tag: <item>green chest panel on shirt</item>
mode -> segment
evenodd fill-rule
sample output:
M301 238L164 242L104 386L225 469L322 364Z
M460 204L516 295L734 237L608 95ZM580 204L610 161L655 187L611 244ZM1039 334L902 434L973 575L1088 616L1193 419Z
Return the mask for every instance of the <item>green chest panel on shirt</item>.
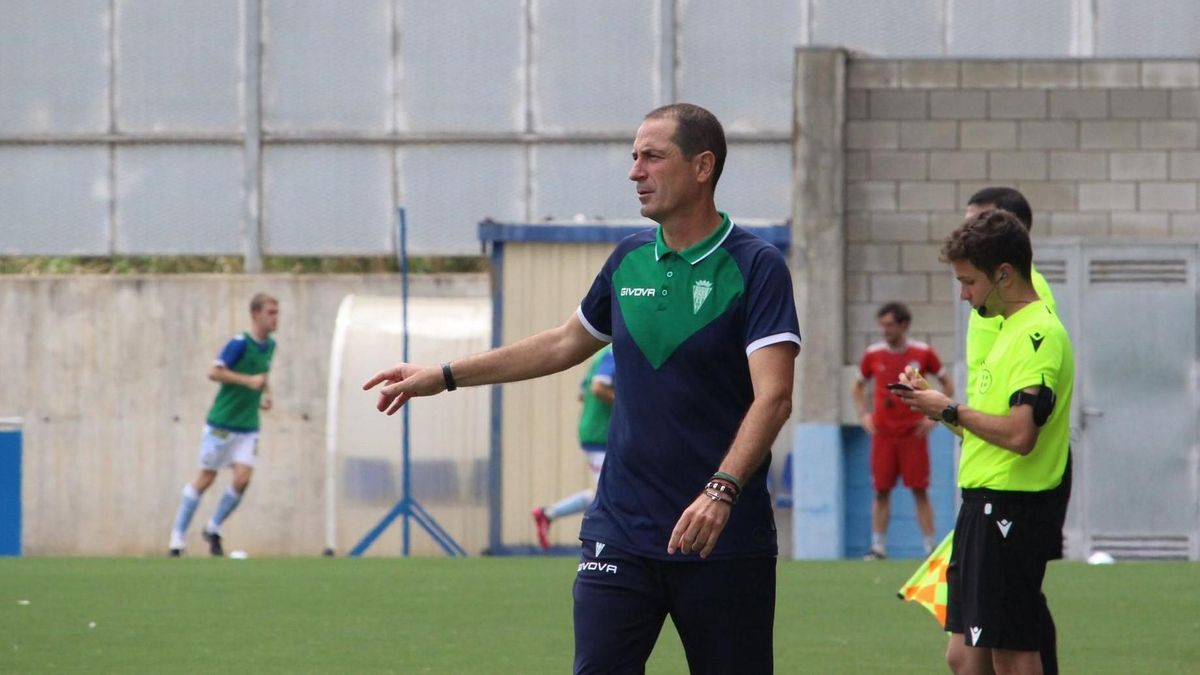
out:
M208 424L221 428L241 431L258 429L260 421L259 416L259 408L263 394L263 390L255 390L236 384L222 383L207 418ZM275 341L270 338L264 343L255 343L247 332L244 336L246 343L244 351L236 363L228 367L231 371L247 375L256 375L269 372L271 362L275 347Z
M269 371L275 345L275 341L269 337L265 343L265 348L259 347L248 334L246 334L247 346L242 358L230 369L235 372L252 375L264 373Z
M655 243L647 244L627 254L613 274L613 287L624 323L634 342L652 366L657 369L687 340L733 307L744 292L743 276L734 259L724 249L718 248L694 264L674 252L668 251L656 260Z

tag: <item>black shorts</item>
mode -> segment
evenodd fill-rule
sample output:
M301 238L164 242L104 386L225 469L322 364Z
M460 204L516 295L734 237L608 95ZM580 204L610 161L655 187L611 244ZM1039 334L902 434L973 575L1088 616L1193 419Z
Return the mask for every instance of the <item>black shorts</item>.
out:
M686 561L663 561L639 557L593 541L584 541L574 588L575 674L613 674L642 673L666 618L670 614L681 639L691 674L732 673L751 675L770 674L773 670L773 631L776 583L776 561L774 557L705 561L692 554Z
M998 491L983 489L963 489L963 501L955 527L951 558L947 571L948 596L946 631L963 634L967 646L1025 651L1039 651L1050 620L1041 591L1047 561L1061 555L1062 529L1058 506L1059 495L1054 490L1034 493Z
M1069 447L1064 473L1058 486L1048 491L1048 500L1052 515L1060 530L1056 548L1052 547L1048 555L1048 560L1063 559L1063 540L1062 531L1065 526L1066 516L1070 498L1073 480L1072 453Z

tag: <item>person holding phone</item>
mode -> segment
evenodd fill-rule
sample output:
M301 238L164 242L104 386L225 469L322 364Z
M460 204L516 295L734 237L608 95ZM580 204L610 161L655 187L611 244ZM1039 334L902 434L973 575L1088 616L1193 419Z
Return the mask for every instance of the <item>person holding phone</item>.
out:
M913 410L961 429L963 440L958 482L963 494L947 574L948 597L945 629L951 634L946 658L952 672L1008 672L1037 673L1057 671L1057 660L1047 663L1055 628L1041 589L1047 562L1062 554L1063 483L1069 475L1070 410L1073 395L1074 353L1068 334L1051 306L1040 296L1031 277L1032 248L1026 226L1010 212L998 209L976 214L946 238L940 257L950 264L961 287L960 297L981 315L1004 317L996 340L983 359L965 405L928 388L920 375L908 371L899 380L915 388L896 395Z
M927 435L936 422L911 410L888 390L896 384L907 367L938 377L946 394L953 397L953 384L934 349L926 343L908 339L907 335L912 319L910 310L900 302L888 302L877 311L877 320L883 340L869 346L862 356L858 377L853 390L854 401L864 430L871 435L871 468L875 492L872 509L872 543L864 560L879 560L887 557L886 539L890 516L890 493L901 475L913 494L926 553L930 552L935 544L933 511L927 493L930 475ZM867 411L865 388L867 380L874 380L873 410Z

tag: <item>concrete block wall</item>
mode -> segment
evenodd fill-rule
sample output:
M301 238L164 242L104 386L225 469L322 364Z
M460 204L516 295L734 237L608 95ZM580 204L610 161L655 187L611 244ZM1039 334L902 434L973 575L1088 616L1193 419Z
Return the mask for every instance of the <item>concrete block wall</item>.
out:
M889 60L847 58L845 99L845 363L855 363L865 345L878 339L874 311L883 302L900 299L914 311L913 337L930 341L948 362L960 358L954 323L957 288L938 256L941 239L959 224L967 198L980 187L1005 184L1022 190L1034 207L1034 238L1059 237L1154 240L1200 238L1200 60L1053 60L1049 61L933 60Z
M396 296L401 291L398 275L327 275L247 274L128 276L86 275L6 276L0 279L0 331L5 348L0 351L0 417L23 417L23 542L26 555L163 555L182 485L195 475L199 440L216 388L204 375L225 341L248 326L247 302L255 291L267 291L280 299L279 347L270 377L275 406L265 415L256 472L247 498L225 528L231 547L248 549L255 555L317 555L324 545L326 399L331 340L339 306L345 295ZM474 275L413 275L413 298L487 297L488 276ZM189 550L195 556L203 551L198 534L230 477L224 470L206 495L191 527ZM373 398L364 392L356 402L369 411Z

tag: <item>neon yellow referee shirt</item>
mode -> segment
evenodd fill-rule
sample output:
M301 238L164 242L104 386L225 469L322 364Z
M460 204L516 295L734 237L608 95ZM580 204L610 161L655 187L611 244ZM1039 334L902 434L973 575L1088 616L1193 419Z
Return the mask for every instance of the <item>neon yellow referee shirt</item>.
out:
M965 360L967 369L966 392L975 391L975 378L979 367L990 351L999 333L1004 320L1003 316L982 317L973 308L970 312L966 340ZM1048 283L1042 274L1031 265L1030 272L1031 282L1040 299L1048 304L1051 310L1057 312L1055 299Z
M959 487L1031 492L1052 489L1061 481L1067 460L1070 430L1070 411L1073 392L1074 356L1067 332L1055 313L1046 302L1039 300L1026 306L1004 320L989 351L977 368L974 383L968 391L968 406L983 413L1000 416L1009 414L1011 394L1029 387L1045 386L1055 391L1057 401L1052 413L1041 429L1034 450L1025 457L993 445L964 429L959 476Z

